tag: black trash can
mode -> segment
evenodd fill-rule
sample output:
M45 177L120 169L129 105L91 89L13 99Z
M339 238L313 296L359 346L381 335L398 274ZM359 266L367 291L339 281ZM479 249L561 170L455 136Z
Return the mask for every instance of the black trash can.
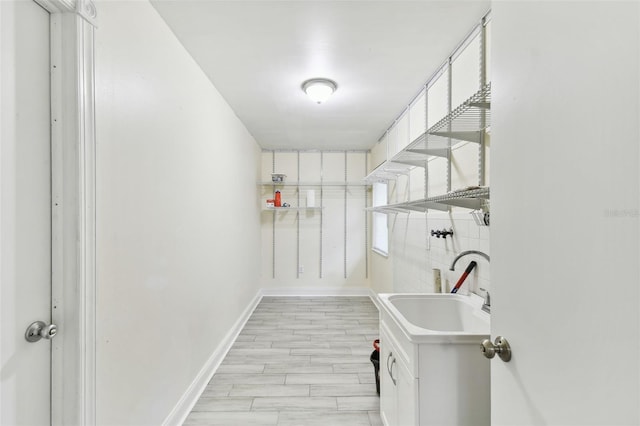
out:
M375 378L377 394L380 395L380 388L379 365L379 346L376 344L380 342L377 339L374 343L375 350L371 353L370 360L373 363L374 369Z

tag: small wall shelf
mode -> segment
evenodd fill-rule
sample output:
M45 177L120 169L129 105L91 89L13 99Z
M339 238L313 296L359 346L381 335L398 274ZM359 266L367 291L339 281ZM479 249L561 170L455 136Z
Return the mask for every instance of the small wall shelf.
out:
M322 207L265 207L261 210L266 211L276 211L280 212L293 211L320 211L324 208Z
M259 185L266 186L273 186L296 187L336 187L355 186L357 187L370 186L370 183L365 182L361 181L353 182L281 182L266 181L258 183Z

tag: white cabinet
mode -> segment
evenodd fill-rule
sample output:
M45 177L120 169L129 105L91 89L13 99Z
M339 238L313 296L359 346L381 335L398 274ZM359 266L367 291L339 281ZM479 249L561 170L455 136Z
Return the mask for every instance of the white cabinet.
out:
M386 329L381 329L380 379L381 383L380 402L380 412L383 423L388 426L418 425L418 378L413 376L405 362L398 345Z
M411 341L391 316L382 308L380 326L380 413L383 423L388 426L490 426L490 365L480 352L479 346L482 339L468 336L461 342L448 341L435 343L417 342Z

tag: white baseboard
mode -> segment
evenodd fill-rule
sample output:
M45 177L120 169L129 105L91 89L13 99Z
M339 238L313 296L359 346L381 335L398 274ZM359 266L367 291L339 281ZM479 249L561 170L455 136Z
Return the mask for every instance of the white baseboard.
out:
M262 298L262 292L258 291L256 295L227 334L219 345L206 362L192 383L185 392L174 408L163 422L163 426L178 426L182 425L200 397L209 382L222 362L249 318Z
M263 288L261 292L263 296L371 296L371 289L364 287L310 287L304 288L285 287L281 288Z
M369 288L350 287L340 288L325 287L323 288L276 288L260 289L253 299L216 349L206 362L199 373L162 424L164 426L179 426L183 424L200 397L209 382L222 362L249 318L261 300L263 296L359 296L370 297L374 304L378 307L377 294Z

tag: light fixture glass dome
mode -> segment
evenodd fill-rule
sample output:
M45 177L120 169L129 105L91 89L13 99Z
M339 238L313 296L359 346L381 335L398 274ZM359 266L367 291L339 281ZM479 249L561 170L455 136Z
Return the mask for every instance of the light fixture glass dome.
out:
M311 99L319 104L326 101L337 89L337 85L334 81L327 79L319 78L306 80L302 85L302 89Z

